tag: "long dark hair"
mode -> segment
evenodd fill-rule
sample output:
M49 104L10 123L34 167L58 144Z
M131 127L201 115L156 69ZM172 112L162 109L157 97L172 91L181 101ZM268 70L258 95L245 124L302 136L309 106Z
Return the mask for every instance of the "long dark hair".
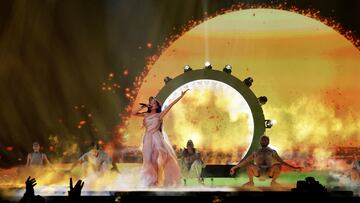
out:
M162 107L159 101L157 101L154 97L150 97L149 99L149 103L147 112L150 113L151 111L151 107L152 109L151 105L151 101L154 100L156 101L157 105L156 113L160 113L162 108Z
M149 103L147 113L151 113L151 101L154 99L156 101L157 105L156 113L160 113L162 108L162 107L159 101L157 101L154 97L150 97L149 99ZM159 131L162 132L162 121L159 127Z

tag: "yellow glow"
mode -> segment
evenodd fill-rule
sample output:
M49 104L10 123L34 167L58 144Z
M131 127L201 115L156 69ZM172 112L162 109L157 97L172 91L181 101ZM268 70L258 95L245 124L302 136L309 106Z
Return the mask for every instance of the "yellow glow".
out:
M360 74L360 52L344 37L331 28L317 20L287 11L270 9L249 9L229 13L218 16L195 27L183 35L167 48L151 68L146 78L148 82L142 86L134 104L148 100L149 95L155 95L164 84L162 80L166 75L173 78L182 73L184 65L189 65L194 69L203 68L205 60L209 59L214 69L221 69L227 64L232 65L232 74L241 79L251 76L255 81L251 88L258 96L265 95L270 100L263 106L266 119L276 120L277 124L267 131L272 145L277 147L281 152L297 148L305 151L312 147L320 147L324 149L333 145L352 146L359 146L360 120L360 84L357 79ZM138 144L142 133L140 119L130 119L128 130L131 138L127 140L129 144ZM222 144L222 149L231 148L230 142L237 142L237 140L220 139L216 141ZM181 103L172 110L181 119ZM205 102L207 97L198 97L199 102ZM203 50L206 42L208 50ZM207 52L210 58L205 58ZM231 107L229 103L223 106ZM199 119L204 116L199 114ZM239 129L234 128L234 133ZM207 32L205 37L205 27Z
M181 148L185 147L188 140L193 139L195 147L200 149L231 154L243 154L250 144L253 132L253 120L250 109L244 98L233 88L224 83L212 80L198 80L186 84L180 87L171 94L164 103L164 109L172 101L180 96L182 91L189 89L184 98L174 106L164 120L165 131L169 136L171 142ZM231 161L235 162L239 157L230 157Z

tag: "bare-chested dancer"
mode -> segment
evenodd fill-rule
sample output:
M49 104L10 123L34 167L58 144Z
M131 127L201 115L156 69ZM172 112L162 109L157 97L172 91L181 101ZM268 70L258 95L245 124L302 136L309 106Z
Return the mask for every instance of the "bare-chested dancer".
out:
M234 175L236 169L248 164L247 169L247 174L250 182L244 184L244 186L254 186L253 177L258 177L263 180L267 178L272 178L271 186L275 186L279 184L276 181L280 173L281 169L281 165L284 165L294 169L301 169L301 167L295 167L287 163L280 158L276 151L268 147L269 143L269 137L264 135L260 140L261 148L257 150L251 155L237 164L237 165L231 168L230 173L232 175Z

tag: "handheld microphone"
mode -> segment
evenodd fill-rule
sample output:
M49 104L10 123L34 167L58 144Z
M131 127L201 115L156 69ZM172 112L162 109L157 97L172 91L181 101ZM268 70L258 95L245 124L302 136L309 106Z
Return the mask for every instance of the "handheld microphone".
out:
M141 106L148 107L148 105L144 103L139 103Z

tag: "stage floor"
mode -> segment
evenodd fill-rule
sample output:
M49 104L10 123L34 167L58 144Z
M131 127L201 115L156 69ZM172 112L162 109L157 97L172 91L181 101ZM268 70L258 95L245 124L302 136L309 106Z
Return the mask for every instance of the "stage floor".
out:
M53 170L30 171L22 168L0 169L0 194L4 199L17 201L24 193L25 189L24 182L28 176L36 177L37 181L35 188L35 194L48 197L56 197L67 196L67 192L69 187L69 178L72 177L75 181L80 178L84 180L85 184L82 193L83 196L92 197L113 197L120 194L130 196L136 195L145 196L182 196L203 195L210 194L215 197L217 193L227 196L231 195L248 197L252 195L270 194L290 193L291 189L295 187L298 180L305 180L306 177L312 176L329 190L327 191L335 190L339 191L350 190L354 192L355 196L359 196L360 187L357 185L350 188L346 186L347 183L340 179L336 178L337 173L326 171L305 171L301 172L283 171L277 181L282 185L279 187L270 187L270 180L261 181L255 178L255 187L243 187L242 185L248 181L245 173L240 173L239 176L232 178L204 178L204 184L200 184L197 179L183 179L180 187L167 189L159 188L148 189L139 187L138 183L140 180L140 175L141 164L135 163L123 163L117 165L121 173L110 172L101 177L95 176L81 177L81 168L75 168L72 173L65 172L71 166L68 164L61 164L55 165Z

